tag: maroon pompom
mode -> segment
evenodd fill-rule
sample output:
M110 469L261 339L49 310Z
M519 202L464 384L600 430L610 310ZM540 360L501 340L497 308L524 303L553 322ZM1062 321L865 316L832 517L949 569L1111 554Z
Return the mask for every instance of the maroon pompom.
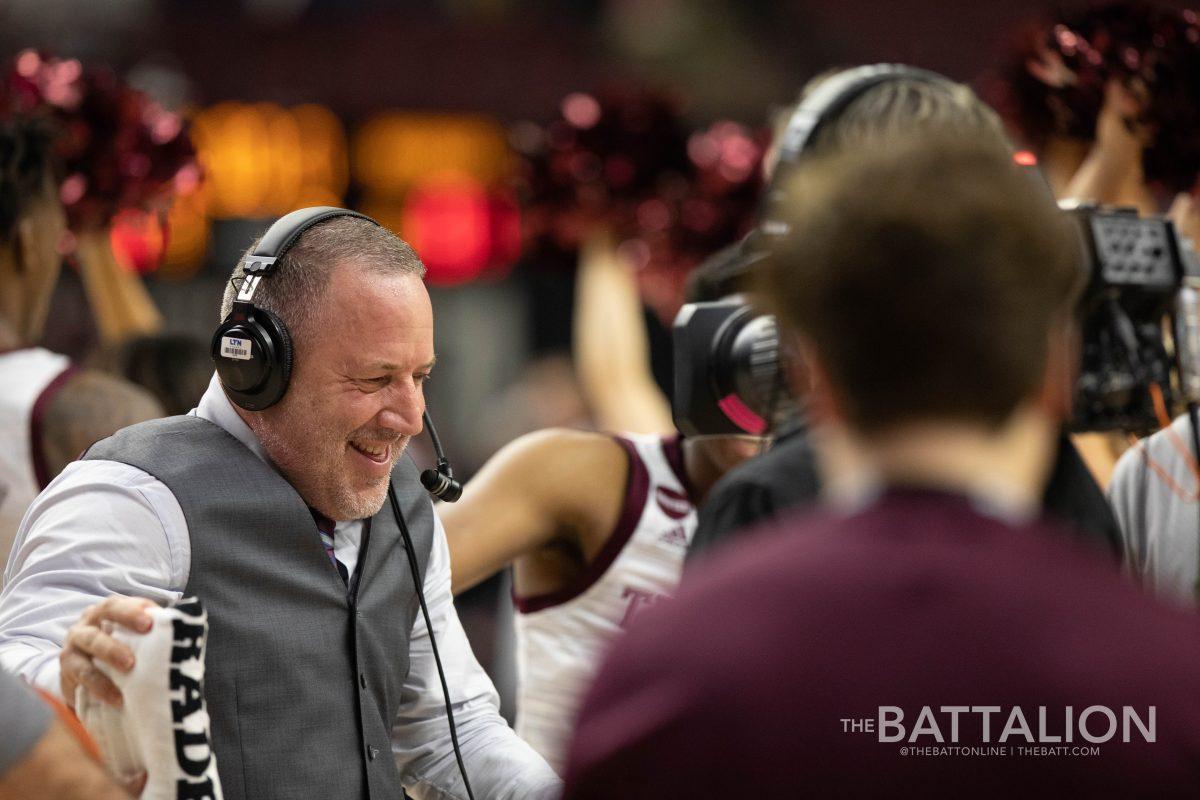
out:
M1143 2L1115 2L1027 25L1017 33L991 100L1034 148L1040 148L1054 136L1092 141L1108 80L1116 78L1147 99L1141 121L1152 133L1152 140L1142 156L1146 180L1172 192L1192 189L1200 172L1200 56L1200 28L1195 12L1163 8Z
M760 169L765 139L734 122L723 121L689 135L674 102L659 93L608 90L594 94L574 93L563 99L558 117L544 125L521 124L513 128L509 137L520 158L516 189L523 205L522 221L526 253L534 258L575 252L585 239L600 229L613 237L623 255L637 267L643 299L668 322L681 302L683 281L687 272L707 256L740 237L751 226L761 184Z
M145 94L129 87L106 67L85 67L75 59L58 59L28 49L17 56L0 89L0 119L10 115L43 116L55 125L57 132L54 149L62 171L59 192L73 230L108 226L121 210L133 208L146 209L158 206L177 184L194 187L198 173L195 152L180 115L167 110Z

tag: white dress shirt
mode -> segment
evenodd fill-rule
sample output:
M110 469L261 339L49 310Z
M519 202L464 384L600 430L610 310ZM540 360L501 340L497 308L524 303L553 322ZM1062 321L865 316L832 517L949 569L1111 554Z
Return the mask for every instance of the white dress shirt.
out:
M22 522L5 571L5 584L0 596L0 666L57 696L60 692L58 656L68 629L88 606L114 594L149 598L161 604L180 598L188 582L191 558L189 533L179 502L163 483L138 468L114 461L92 460L72 462L34 501ZM462 755L477 798L557 798L561 785L552 770L499 716L497 695L491 681L475 659L453 605L449 553L444 530L435 515L434 538L424 580L424 590L451 694ZM404 685L391 739L395 760L407 790L421 800L456 800L466 797L451 744L441 688L424 619L418 613L410 638L410 671ZM269 464L269 458L250 429L238 415L214 376L198 407L189 413L219 425ZM335 557L353 573L364 522L338 522L335 531Z

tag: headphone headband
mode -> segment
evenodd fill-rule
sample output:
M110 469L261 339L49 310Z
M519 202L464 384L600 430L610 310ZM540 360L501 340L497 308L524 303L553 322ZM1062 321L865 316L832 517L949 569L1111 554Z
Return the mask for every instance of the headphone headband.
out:
M910 79L932 84L952 85L951 81L946 77L930 71L899 64L876 64L856 67L833 74L823 81L802 101L789 120L781 139L779 161L783 163L801 156L811 144L817 132L828 122L838 118L845 109L861 96L876 86L899 79Z
M285 215L272 224L263 235L254 251L246 256L243 261L243 272L248 275L262 274L267 275L274 271L276 262L293 246L300 236L310 228L329 219L345 216L358 218L379 225L374 219L360 213L342 208L325 206L298 209Z
M853 102L875 87L893 81L907 79L948 87L955 85L948 78L930 71L899 64L875 64L851 68L834 74L823 81L803 100L790 118L782 136L775 171L765 191L754 233L759 246L787 233L787 224L771 216L783 199L786 177L803 157L823 127L840 116Z

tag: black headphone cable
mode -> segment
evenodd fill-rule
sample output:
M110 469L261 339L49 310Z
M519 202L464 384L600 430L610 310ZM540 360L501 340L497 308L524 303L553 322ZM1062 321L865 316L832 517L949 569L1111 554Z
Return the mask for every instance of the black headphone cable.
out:
M426 625L435 662L443 692L445 706L453 748L457 762L469 800L475 800L469 781L462 756L455 724L447 681L437 645L433 627L423 592L423 585L416 561L415 547L401 511L392 485L389 481L388 496L406 548L407 558L415 585L421 611Z

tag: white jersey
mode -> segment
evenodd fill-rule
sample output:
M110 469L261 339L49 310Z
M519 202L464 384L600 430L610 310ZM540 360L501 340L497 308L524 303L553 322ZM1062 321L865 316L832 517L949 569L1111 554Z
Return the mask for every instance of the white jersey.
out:
M41 419L46 407L56 391L73 371L68 357L40 348L25 348L0 354L0 562L6 561L19 525L28 506L50 479L41 448Z
M513 597L518 611L516 617L518 680L517 733L537 750L561 776L565 765L565 752L578 708L609 644L637 612L673 593L681 577L685 554L697 524L696 510L683 469L679 437L633 435L616 437L629 456L630 470L624 504L614 530L597 556L575 583L551 594L532 597Z

